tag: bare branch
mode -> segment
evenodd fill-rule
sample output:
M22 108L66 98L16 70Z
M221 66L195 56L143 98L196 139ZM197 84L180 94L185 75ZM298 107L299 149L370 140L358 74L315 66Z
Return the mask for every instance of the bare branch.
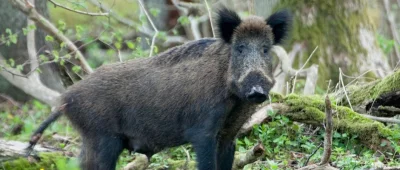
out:
M215 30L213 24L212 15L211 14L211 10L208 4L207 0L204 0L208 11L209 21L210 19L210 23L212 30L213 36L215 39Z
M43 102L52 106L58 105L57 100L60 95L60 93L51 89L48 88L44 85L42 83L39 79L35 78L32 76L26 77L28 78L17 76L14 75L22 75L22 73L16 70L11 68L9 70L7 67L7 71L0 71L0 75L2 75L6 80L26 93ZM0 54L0 65L5 65L4 59Z
M199 28L199 24L208 20L208 15L205 15L198 17L190 15L188 16L190 23L191 29L194 39L197 40L202 38ZM183 2L182 2L178 0L172 0L173 5L180 10L183 14L184 15L188 15L189 11L188 7L189 8L192 8L192 6L187 6L190 4L186 4L186 6L182 5Z
M183 13L183 15L188 15L188 10L189 12L188 8L191 8L187 6L185 7L181 5L182 3L181 1L177 0L172 0L173 5Z
M206 6L203 4L190 2L186 2L182 1L178 4L180 4L180 6L187 8L194 8L192 7L197 8L203 8Z
M127 25L131 27L137 27L141 25L127 18L125 18L119 15L112 11L113 10L104 4L100 4L98 1L94 0L89 0L89 2L98 7L104 11L108 11L110 16L117 20L119 22L125 25Z
M75 52L76 57L78 58L82 66L83 70L87 72L88 73L92 73L93 71L82 54L72 41L71 41L65 36L50 22L36 11L35 8L34 8L29 5L28 5L20 0L9 0L14 7L18 9L24 13L40 27L48 33L56 38L59 42L64 42L69 49L73 52Z
M291 66L290 60L288 55L286 51L283 47L279 46L273 46L272 50L276 55L279 59L281 63L281 68L283 71L284 72L289 75L292 76L296 75L296 72L298 76L306 76L307 71L307 67L305 70L304 68L300 70L293 69Z
M3 94L0 94L0 97L11 103L13 105L19 107L22 105L16 101L11 97L7 95Z
M340 67L339 69L339 80L341 84L345 94L346 98L351 109L354 110L351 103L347 93L347 91L344 84L343 80L342 71Z
M157 36L159 32L152 20L149 14L148 13L147 9L146 9L142 0L138 0L139 4L144 12L149 21L153 28L155 32L153 36L151 44L149 57L151 57L153 53L154 49L156 36Z
M298 73L302 71L307 63L308 63L311 58L318 48L318 45L312 52L306 61L301 68L297 71L296 72L294 76L292 92L290 93L294 93L295 87L296 87L295 84L297 79ZM313 72L311 73L316 73L314 72ZM309 75L306 76L309 77Z
M37 52L35 45L35 31L32 30L27 33L27 49L29 57L30 63L30 67L31 71L38 67L39 65L36 55L36 50ZM27 19L27 24L30 25L35 25L33 21L29 19Z
M37 52L35 42L35 30L34 30L27 32L27 50L30 62L30 72L32 72L32 78L37 79L36 81L40 81L38 73L34 71L39 67L39 63L38 60L36 56ZM34 21L30 20L32 19L27 18L27 25L35 25ZM35 4L35 0L29 0L30 3Z
M377 117L375 116L364 114L359 114L365 117L376 121L388 123L400 124L400 120L392 118Z
M331 102L328 95L326 95L325 100L325 109L326 117L325 128L324 147L324 151L320 162L319 165L322 165L329 164L329 162L332 150L332 140L333 126L332 113Z
M312 156L314 156L318 150L319 150L323 143L320 143L317 147L308 157L304 164L304 166L307 166Z
M113 12L111 8L104 4L100 4L98 1L94 0L89 0L89 2L96 6L100 8L104 11L109 11L109 16L110 16L120 23L126 25L130 27L137 27L138 29L137 31L145 35L153 37L152 36L155 34L154 31L141 27L140 24L134 21L127 18L121 16L114 12ZM165 43L164 41L162 45L167 46L172 43L183 43L187 41L187 39L181 36L167 36L166 39ZM132 37L136 31L132 31L132 33L129 33L129 35L125 37Z
M87 15L92 16L109 16L109 13L99 13L87 12L73 9L69 7L65 6L62 5L58 3L53 0L48 0L53 4L55 5L53 6L60 7L69 11L75 12L75 13Z
M305 84L303 91L303 94L306 95L310 95L314 94L316 88L318 77L318 65L313 65L307 69L307 76Z
M318 48L318 46L316 47L310 55L307 60L299 70L294 69L291 67L292 63L291 61L292 61L284 48L280 46L273 46L272 50L276 55L279 59L281 63L280 65L283 72L288 75L292 76L291 81L293 83L289 84L292 85L290 89L288 87L289 93L293 93L295 88L295 83L297 79L298 76L303 77L307 77L306 85L307 85L304 89L304 94L312 94L314 93L318 74L318 66L316 65L312 65L312 66L308 68L304 68ZM297 54L300 49L295 49ZM296 48L300 48L299 44ZM282 76L281 79L283 79ZM290 54L293 55L295 54Z

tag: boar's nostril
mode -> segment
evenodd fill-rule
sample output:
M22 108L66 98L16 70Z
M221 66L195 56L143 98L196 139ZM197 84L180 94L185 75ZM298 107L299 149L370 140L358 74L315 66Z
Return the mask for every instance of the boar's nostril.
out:
M246 98L251 102L257 103L261 103L265 101L267 99L267 95L264 91L260 86L253 86L250 92L246 94Z

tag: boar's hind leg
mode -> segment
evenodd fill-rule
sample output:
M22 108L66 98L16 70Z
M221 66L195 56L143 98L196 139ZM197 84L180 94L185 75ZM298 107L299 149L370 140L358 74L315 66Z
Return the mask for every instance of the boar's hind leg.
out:
M123 142L121 138L115 137L110 136L102 137L97 136L93 138L83 137L83 143L80 156L81 164L81 170L114 170L116 167L116 163L120 154L124 148Z
M217 158L218 170L231 170L233 165L235 149L235 144L234 140L230 141L224 141L220 140L218 144L218 151Z

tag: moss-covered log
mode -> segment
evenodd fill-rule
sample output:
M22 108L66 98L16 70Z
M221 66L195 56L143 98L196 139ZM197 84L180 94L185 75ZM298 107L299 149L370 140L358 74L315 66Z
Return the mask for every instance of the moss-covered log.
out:
M343 132L358 136L359 140L366 146L375 149L381 144L381 141L394 136L394 131L387 127L383 124L365 117L345 106L339 106L335 104L337 103L332 103L332 108L334 112L333 120L334 124L334 128L341 132ZM281 110L280 113L288 117L290 120L314 125L321 126L325 118L325 106L323 98L319 96L300 96L293 94L291 94L284 99L284 104L287 104L286 110Z

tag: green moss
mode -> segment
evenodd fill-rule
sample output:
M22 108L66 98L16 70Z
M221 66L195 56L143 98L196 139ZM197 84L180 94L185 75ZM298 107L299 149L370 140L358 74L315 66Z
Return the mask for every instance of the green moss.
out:
M270 92L269 95L270 99L271 97L271 102L274 103L283 101L284 96L282 94L273 92Z
M295 63L303 63L317 46L319 47L309 63L310 64L319 64L319 75L318 85L321 87L327 87L326 80L331 78L334 82L338 80L338 67L341 66L344 72L358 75L359 71L358 65L354 64L358 59L359 54L365 54L365 49L360 44L358 37L360 27L366 27L373 32L375 32L375 27L379 13L379 11L375 6L375 2L357 0L347 1L337 1L315 0L304 1L294 0L281 0L275 8L276 10L284 8L291 10L294 14L293 27L290 38L288 40L286 49L290 50L294 43L305 43L305 54L301 57L297 57L293 66L299 65ZM348 57L345 57L354 63L344 67L346 61L339 59L339 61L343 61L340 65L334 66L333 58L342 56L344 55Z
M337 111L338 115L335 119L336 126L340 131L358 135L362 142L365 142L366 144L379 145L381 141L380 139L389 137L393 135L391 130L383 125L382 123L366 118L351 110L350 108L342 106L335 106L335 110Z
M344 106L337 106L335 103L331 103L334 116L333 115L334 126L339 132L354 134L358 136L359 140L367 146L374 145L376 146L380 144L381 140L382 139L393 136L393 131L386 127L381 123L364 117L353 111L349 108ZM295 94L291 94L284 98L284 103L290 106L290 110L285 114L289 119L300 122L311 124L318 126L324 121L325 117L325 106L324 99L319 96L300 96Z
M76 167L78 167L76 158L70 159L66 157L59 153L41 153L40 155L39 153L40 161L34 162L29 162L27 158L23 157L13 160L2 162L0 164L0 169L2 168L6 170L39 170L43 169L48 170L70 170L79 169Z
M400 90L400 70L397 71L391 75L381 80L374 81L364 85L359 86L350 86L347 90L352 105L358 105L372 100L375 99L381 95L386 93ZM346 105L348 105L348 103L345 97L342 98L342 103Z

